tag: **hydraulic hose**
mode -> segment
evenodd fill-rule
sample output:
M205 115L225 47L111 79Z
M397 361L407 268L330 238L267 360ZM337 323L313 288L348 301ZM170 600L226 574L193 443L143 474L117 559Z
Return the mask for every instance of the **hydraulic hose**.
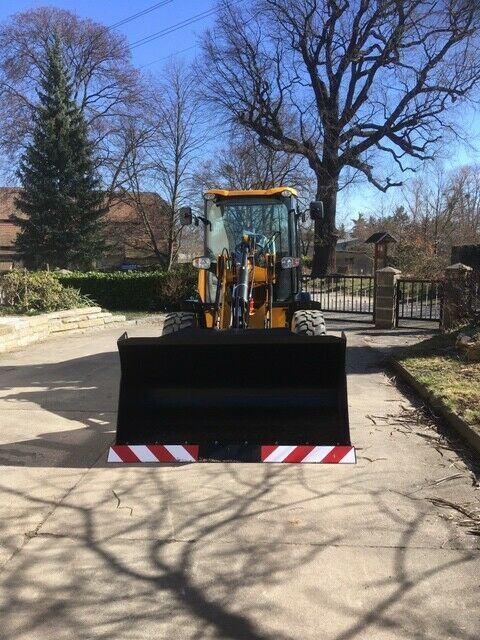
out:
M248 261L249 249L249 245L248 240L243 239L240 245L240 260L237 264L237 281L233 289L233 306L232 304L233 318L232 327L238 329L247 328L247 313L248 305L249 283Z

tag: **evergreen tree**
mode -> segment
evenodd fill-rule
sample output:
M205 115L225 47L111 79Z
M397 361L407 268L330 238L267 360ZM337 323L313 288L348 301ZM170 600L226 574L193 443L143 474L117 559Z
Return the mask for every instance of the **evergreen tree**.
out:
M23 155L17 174L24 190L16 200L16 206L25 216L12 215L12 219L20 228L16 248L28 268L60 267L85 269L91 267L94 260L100 256L104 248L102 217L105 213L104 200L94 163L92 143L88 140L86 124L82 113L74 102L72 89L62 57L60 40L56 35L48 52L48 62L38 95L39 103L35 119L32 141Z

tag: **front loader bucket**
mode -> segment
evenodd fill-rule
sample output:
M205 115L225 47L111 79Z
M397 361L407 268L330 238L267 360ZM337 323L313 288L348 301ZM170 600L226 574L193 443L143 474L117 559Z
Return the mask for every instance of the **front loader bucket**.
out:
M329 336L310 337L295 334L286 329L224 331L191 329L156 338L121 338L118 343L121 363L121 378L116 446L111 449L110 461L236 460L257 461L354 462L355 455L350 443L345 372L345 338Z

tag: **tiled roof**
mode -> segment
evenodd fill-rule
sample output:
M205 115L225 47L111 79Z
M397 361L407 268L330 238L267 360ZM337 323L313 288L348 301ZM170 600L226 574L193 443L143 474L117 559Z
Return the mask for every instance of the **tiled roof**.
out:
M370 243L377 244L381 242L392 242L396 243L397 239L392 235L389 232L384 231L378 232L371 235L364 243Z
M12 246L18 233L18 227L8 219L13 212L20 216L23 215L16 209L14 201L21 191L21 188L0 187L0 247ZM114 194L113 202L110 207L106 215L107 222L117 223L129 223L129 225L142 225L135 208L135 204L132 194ZM145 192L138 195L138 202L148 216L155 211L158 216L158 210L166 206L165 202L158 194L151 192Z

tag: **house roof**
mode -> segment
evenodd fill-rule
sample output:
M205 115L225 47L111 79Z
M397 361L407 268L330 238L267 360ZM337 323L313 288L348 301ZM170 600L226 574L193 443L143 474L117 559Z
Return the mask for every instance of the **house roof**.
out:
M14 223L10 221L10 215L14 213L20 217L27 217L16 209L14 201L17 196L21 193L21 189L14 187L0 187L0 247L12 246L18 233L18 228ZM135 209L135 202L132 195L117 193L114 197L106 216L107 221L118 224L124 223L128 223L136 225L141 225L142 223ZM138 198L145 209L147 214L155 207L160 207L167 205L160 196L153 192L144 192L138 194Z
M396 243L399 241L395 237L388 232L384 231L380 231L373 234L364 242L367 243L371 243L376 244L394 242L392 243Z
M112 198L107 217L109 221L116 222L141 223L135 209L137 203L148 212L152 209L158 207L162 208L167 206L164 200L156 192L142 192L136 195L128 193L115 193Z

